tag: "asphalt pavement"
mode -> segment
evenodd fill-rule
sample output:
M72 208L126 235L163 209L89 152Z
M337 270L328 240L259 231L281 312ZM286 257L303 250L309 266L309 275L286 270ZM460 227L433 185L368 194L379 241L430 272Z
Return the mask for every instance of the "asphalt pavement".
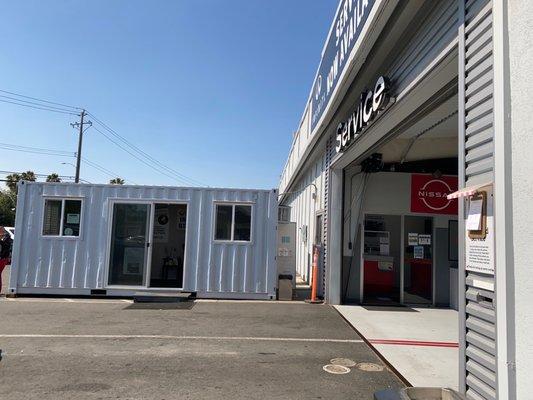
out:
M126 300L28 298L0 299L0 398L5 399L338 399L371 399L375 390L402 386L401 382L380 360L333 308L327 305L312 305L296 302L201 301L169 306L136 304ZM328 373L322 368L335 358L347 358L355 364L337 374Z

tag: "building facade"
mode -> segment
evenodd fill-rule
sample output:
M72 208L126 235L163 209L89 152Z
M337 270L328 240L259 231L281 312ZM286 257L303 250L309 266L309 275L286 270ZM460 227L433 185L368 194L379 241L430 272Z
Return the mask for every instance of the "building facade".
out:
M384 0L343 0L339 4L305 108L280 180L280 205L288 208L284 215L297 226L296 269L302 279L309 281L312 246L320 247L323 295L328 303L398 304L453 307L460 311L460 389L471 399L527 398L529 385L524 375L533 358L526 345L531 343L516 330L533 327L533 321L525 312L527 301L517 295L533 288L526 270L532 208L527 201L524 188L532 187L525 153L532 149L531 136L526 133L527 114L533 111L524 91L531 86L525 66L531 62L531 33L525 28L532 15L525 1L483 0L404 1Z

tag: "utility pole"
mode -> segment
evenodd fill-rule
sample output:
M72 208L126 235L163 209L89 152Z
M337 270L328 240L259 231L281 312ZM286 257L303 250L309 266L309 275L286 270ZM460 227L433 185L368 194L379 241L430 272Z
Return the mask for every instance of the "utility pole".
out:
M75 123L71 123L72 128L79 128L78 149L77 154L76 152L77 157L75 177L75 183L79 183L80 177L81 155L82 149L82 145L84 129L84 125L92 126L92 122L88 121L84 122L84 118L87 114L85 110L83 109L80 115L80 122Z

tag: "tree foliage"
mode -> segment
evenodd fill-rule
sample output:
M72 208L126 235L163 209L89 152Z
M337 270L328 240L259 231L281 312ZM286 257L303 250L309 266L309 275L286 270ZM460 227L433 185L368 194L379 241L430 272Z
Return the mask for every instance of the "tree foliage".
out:
M16 195L9 190L0 190L0 226L14 226L15 220Z
M15 173L6 176L6 185L12 193L17 193L17 183L22 180L29 181L36 181L36 177L34 172L29 170L28 171L20 173L21 174Z
M46 177L46 182L61 182L61 179L57 173L52 173Z

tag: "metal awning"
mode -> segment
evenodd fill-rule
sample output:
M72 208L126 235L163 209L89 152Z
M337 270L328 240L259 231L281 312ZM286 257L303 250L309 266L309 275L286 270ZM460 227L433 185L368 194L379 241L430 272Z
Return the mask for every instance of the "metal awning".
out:
M475 194L481 189L490 186L492 186L493 182L488 182L480 184L471 186L470 186L459 190L448 195L447 194L447 199L454 199L458 198L471 196Z

